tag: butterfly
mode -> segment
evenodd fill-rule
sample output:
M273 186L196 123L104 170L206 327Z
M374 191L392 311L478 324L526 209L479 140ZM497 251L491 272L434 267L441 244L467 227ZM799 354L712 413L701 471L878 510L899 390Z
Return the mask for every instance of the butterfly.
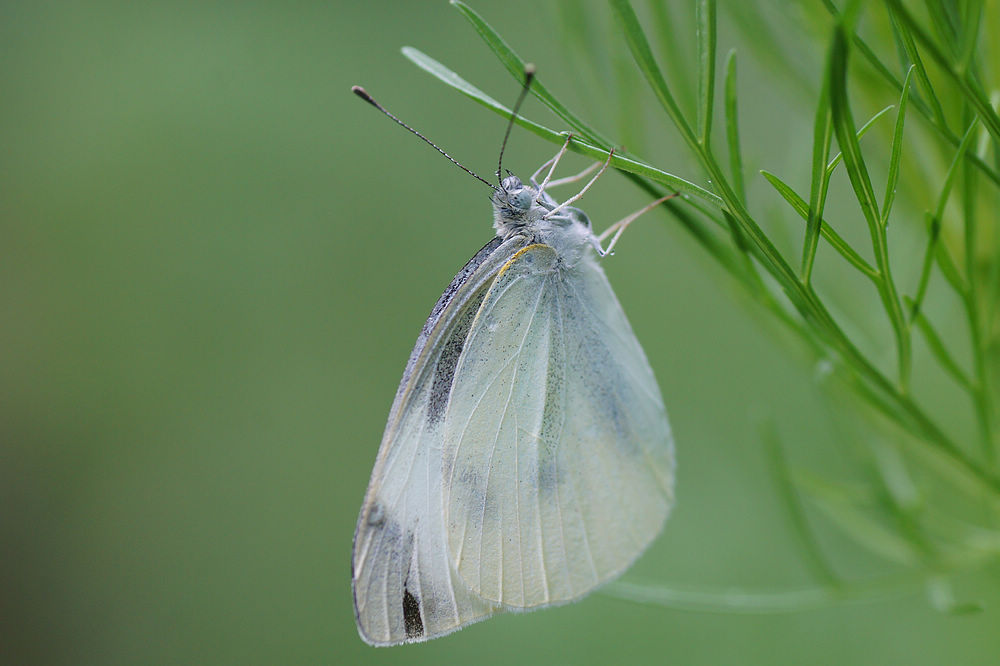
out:
M395 397L357 523L352 561L352 582L358 632L366 642L380 647L436 638L502 611L522 611L574 601L624 572L658 535L673 505L674 445L661 393L645 355L599 263L631 221L660 200L597 235L585 213L572 205L597 178L600 172L576 195L560 205L547 190L587 174L554 181L550 177L573 138L569 137L559 153L526 182L511 174L500 181L491 198L496 236L468 261L437 300L417 339ZM614 233L607 249L601 242Z

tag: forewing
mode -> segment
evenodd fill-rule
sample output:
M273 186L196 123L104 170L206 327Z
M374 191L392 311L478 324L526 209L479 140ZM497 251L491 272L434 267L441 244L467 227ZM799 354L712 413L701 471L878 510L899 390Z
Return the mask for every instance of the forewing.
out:
M446 530L450 557L464 584L480 597L508 607L527 608L573 600L623 572L657 535L672 505L673 444L660 392L647 361L601 268L588 255L572 268L562 266L554 250L546 245L532 245L518 252L500 272L483 301L459 360L444 428Z
M394 402L356 528L352 564L352 577L357 623L362 637L371 644L386 645L430 639L490 615L496 607L469 591L450 564L444 532L442 493L442 450L443 422L454 371L470 326L487 289L501 266L524 242L517 238L502 243L496 239L485 247L460 271L433 309L415 345Z

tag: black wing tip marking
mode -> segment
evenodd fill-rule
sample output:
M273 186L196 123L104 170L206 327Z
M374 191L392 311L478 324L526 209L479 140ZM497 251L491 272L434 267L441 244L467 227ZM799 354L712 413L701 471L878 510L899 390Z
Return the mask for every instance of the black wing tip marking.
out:
M404 627L407 639L418 639L424 637L424 628L420 610L420 603L412 593L408 589L404 588L404 592L402 600L402 604L404 623Z

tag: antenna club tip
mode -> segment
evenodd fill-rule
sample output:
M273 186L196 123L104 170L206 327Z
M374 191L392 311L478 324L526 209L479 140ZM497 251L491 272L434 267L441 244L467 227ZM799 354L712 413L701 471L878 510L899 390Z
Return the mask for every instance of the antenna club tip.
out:
M363 87L355 85L351 89L353 93L367 102L377 107L378 106L375 101L370 95Z
M526 63L524 66L524 73L526 78L530 78L534 76L536 72L536 66L532 63Z

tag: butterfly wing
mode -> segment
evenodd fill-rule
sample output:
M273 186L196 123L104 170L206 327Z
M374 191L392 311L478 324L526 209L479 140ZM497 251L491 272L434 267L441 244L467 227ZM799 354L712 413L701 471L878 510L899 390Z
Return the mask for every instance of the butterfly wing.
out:
M507 262L488 291L473 322L456 369L453 390L444 425L446 539L453 564L465 586L482 598L507 607L528 608L574 600L624 571L657 535L673 503L673 443L660 392L646 359L600 266L588 255L567 269L550 246L536 244L523 248Z
M496 606L471 593L458 577L450 563L444 532L442 497L442 452L443 422L455 367L471 324L487 290L499 269L525 242L519 236L502 243L498 238L487 245L459 272L432 311L414 347L394 402L355 531L352 565L352 578L357 624L363 639L377 646L424 640L442 635L490 615Z

